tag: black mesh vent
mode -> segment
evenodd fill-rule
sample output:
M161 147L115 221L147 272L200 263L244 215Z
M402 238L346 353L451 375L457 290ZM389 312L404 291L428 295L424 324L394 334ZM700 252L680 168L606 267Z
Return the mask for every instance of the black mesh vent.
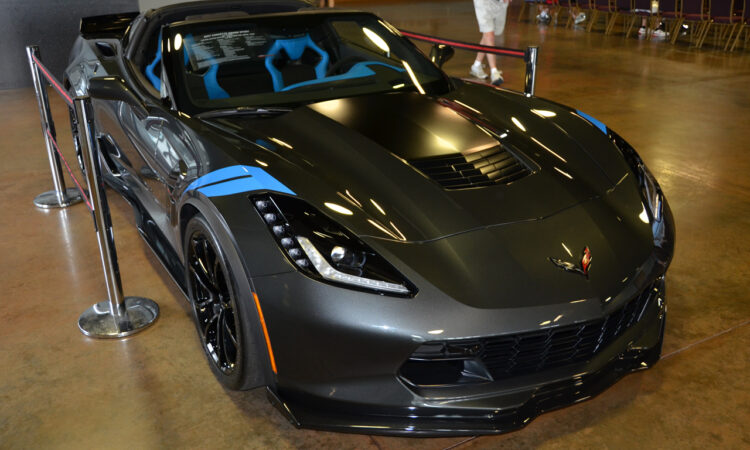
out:
M488 149L468 154L459 154L424 158L409 160L410 164L447 189L459 189L500 184L506 184L519 179L530 173L529 169L522 164L509 152L501 146L497 145Z
M549 328L537 331L480 339L457 341L433 342L422 345L412 356L409 361L432 361L436 362L453 359L475 358L481 361L494 380L525 375L570 364L589 360L640 320L645 310L656 291L656 282L621 308L610 315L601 319L566 326Z

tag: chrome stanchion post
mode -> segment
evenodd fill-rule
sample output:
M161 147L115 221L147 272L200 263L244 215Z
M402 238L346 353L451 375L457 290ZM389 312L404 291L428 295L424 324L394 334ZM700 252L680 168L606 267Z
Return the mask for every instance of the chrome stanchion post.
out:
M35 197L34 202L35 206L46 209L53 208L63 208L82 201L82 197L76 188L66 188L61 163L50 137L55 138L56 134L49 105L49 100L45 83L33 58L40 60L40 54L38 46L27 46L26 50L40 113L42 130L46 145L53 183L54 190L45 192Z
M88 97L79 97L74 100L75 113L78 120L78 131L86 172L86 177L93 210L94 222L108 294L108 301L99 302L88 309L80 316L78 323L80 331L87 336L101 338L117 338L131 335L151 325L158 317L159 307L153 300L139 297L123 297L122 288L110 215L102 178L98 146L94 138L93 124L90 120L90 101Z
M524 91L525 95L528 97L534 96L535 91L536 68L538 52L538 47L534 46L528 46L525 52L524 60L526 64L525 84Z

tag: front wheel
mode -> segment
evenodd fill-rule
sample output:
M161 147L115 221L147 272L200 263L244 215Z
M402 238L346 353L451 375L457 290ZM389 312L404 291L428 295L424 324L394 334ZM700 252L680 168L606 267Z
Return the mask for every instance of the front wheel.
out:
M197 215L190 220L185 230L184 249L187 286L194 313L194 317L199 337L213 373L226 388L233 389L247 389L259 385L258 380L263 378L259 371L258 354L252 326L256 317L248 301L249 285L241 268L233 268L212 230L204 217Z

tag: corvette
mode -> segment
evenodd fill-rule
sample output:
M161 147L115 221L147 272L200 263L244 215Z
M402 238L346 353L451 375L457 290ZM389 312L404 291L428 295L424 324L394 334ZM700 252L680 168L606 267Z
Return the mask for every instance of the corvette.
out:
M71 95L91 96L104 180L132 205L140 233L192 304L198 335L214 376L229 389L265 388L272 403L296 426L362 433L432 435L499 433L522 427L540 413L592 397L629 372L650 367L660 358L666 316L665 275L674 251L674 220L660 187L634 149L610 128L582 112L536 97L448 76L390 24L369 13L314 9L296 0L193 2L137 13L84 18L62 82Z

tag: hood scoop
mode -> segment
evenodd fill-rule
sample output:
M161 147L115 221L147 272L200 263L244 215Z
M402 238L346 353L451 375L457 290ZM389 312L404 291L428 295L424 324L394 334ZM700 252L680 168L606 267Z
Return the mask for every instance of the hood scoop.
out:
M498 184L507 184L520 179L530 174L531 170L527 167L509 151L499 144L492 144L455 154L420 158L408 160L411 165L446 189L451 190L488 186Z

